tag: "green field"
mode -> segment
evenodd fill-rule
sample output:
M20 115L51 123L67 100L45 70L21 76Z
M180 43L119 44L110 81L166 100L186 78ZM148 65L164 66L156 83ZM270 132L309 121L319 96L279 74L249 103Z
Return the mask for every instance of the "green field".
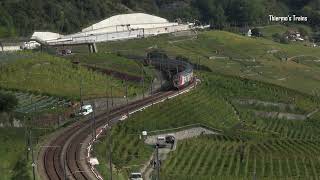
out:
M23 129L7 128L6 129L2 128L1 127L0 134L0 139L1 137L0 146L3 148L0 148L0 154L2 154L2 156L0 156L1 166L0 164L0 169L2 176L3 179L10 179L14 172L12 172L13 169L17 162L23 157L25 150L25 144L24 133Z
M0 155L1 153L0 160L1 161L0 168L1 180L13 180L11 179L20 180L26 180L32 178L31 152L28 153L28 159L27 156L27 151L26 146L27 142L26 140L27 136L26 132L24 128L10 128L0 128ZM39 130L41 129L35 130L35 128L32 132L32 139L34 150L35 151L37 144L37 142L42 135L45 135L46 130Z
M160 48L164 50L170 55L174 57L180 55L187 57L192 62L196 63L200 62L203 65L209 67L212 71L230 75L233 75L275 84L304 92L312 95L314 90L320 91L319 79L320 75L319 62L314 60L311 64L304 64L291 61L290 58L303 55L308 57L312 56L312 61L315 57L320 60L320 52L315 48L307 47L301 44L281 44L265 38L251 38L223 31L206 31L204 32L199 32L197 38L185 37L175 37L171 35L162 35L164 36L135 40L130 40L125 43L119 42L114 42L99 44L98 48L103 52L118 52L124 54L134 54L145 55L145 52L152 47ZM284 61L287 57L290 61ZM303 85L299 84L303 81ZM310 58L305 59L310 61Z
M306 32L308 36L312 34L312 30L310 27L300 24L290 24L286 25L274 24L276 25L272 25L259 27L264 38L271 39L271 40L273 39L272 35L276 34L280 34L281 35L287 32L288 31L298 31L298 32L302 30Z
M21 58L0 64L0 69L1 73L0 80L0 87L7 89L32 92L34 93L51 95L73 99L79 99L80 93L80 83L82 86L82 94L85 99L96 97L105 97L106 93L110 93L110 87L113 86L113 95L117 97L125 95L125 83L120 80L94 72L82 67L78 67L67 60L40 53L34 53L31 57ZM131 96L141 92L139 84L129 83L128 94Z

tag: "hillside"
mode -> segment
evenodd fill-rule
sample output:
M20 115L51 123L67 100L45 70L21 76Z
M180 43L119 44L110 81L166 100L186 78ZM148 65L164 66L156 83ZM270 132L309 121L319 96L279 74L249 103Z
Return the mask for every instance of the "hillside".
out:
M121 0L92 0L89 2L82 0L72 0L68 1L52 0L45 1L35 0L2 0L0 3L0 38L16 36L29 36L35 30L45 30L66 33L75 32L88 25L115 14L133 12L145 12L158 15L173 20L180 18L185 21L192 21L197 18L202 22L209 23L218 28L222 28L229 24L233 25L260 24L266 23L269 14L273 14L277 16L291 14L307 15L310 19L307 23L313 26L318 26L320 19L319 8L320 0L310 0L306 1L298 0L280 0L276 1L258 0L228 0L224 1L212 0Z

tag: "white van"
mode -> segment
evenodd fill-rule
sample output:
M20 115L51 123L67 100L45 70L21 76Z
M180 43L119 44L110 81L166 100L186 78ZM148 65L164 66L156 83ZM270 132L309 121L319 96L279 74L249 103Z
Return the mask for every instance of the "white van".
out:
M79 115L83 115L84 116L89 114L93 112L92 106L90 105L84 105L80 108L79 113Z

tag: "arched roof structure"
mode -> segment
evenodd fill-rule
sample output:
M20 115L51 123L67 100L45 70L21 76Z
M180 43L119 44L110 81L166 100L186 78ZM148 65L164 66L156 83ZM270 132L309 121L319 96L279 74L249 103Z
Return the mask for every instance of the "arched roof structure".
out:
M169 23L169 21L163 18L143 13L133 13L129 14L122 14L113 16L97 23L89 27L82 30L82 32L84 32L96 30L105 28L109 28L119 26L129 26L127 25L134 26L141 26L153 24L165 24Z

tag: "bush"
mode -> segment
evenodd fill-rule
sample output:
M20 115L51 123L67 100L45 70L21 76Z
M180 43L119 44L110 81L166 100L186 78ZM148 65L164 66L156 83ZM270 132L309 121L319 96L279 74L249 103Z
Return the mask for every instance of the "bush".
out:
M15 109L15 108L18 104L18 100L17 99L14 95L8 94L1 92L0 93L0 112L10 112Z
M280 43L287 44L289 43L289 39L283 34L282 35L278 33L276 33L272 35L273 40Z
M14 174L13 175L12 180L24 180L31 179L31 178L28 173L27 164L27 160L24 158L20 158L22 159L19 159L17 163L15 165L13 169Z
M298 30L301 36L304 37L309 36L310 33L307 28L303 27L299 27Z
M258 37L262 37L263 36L259 28L255 28L251 30L252 36Z

